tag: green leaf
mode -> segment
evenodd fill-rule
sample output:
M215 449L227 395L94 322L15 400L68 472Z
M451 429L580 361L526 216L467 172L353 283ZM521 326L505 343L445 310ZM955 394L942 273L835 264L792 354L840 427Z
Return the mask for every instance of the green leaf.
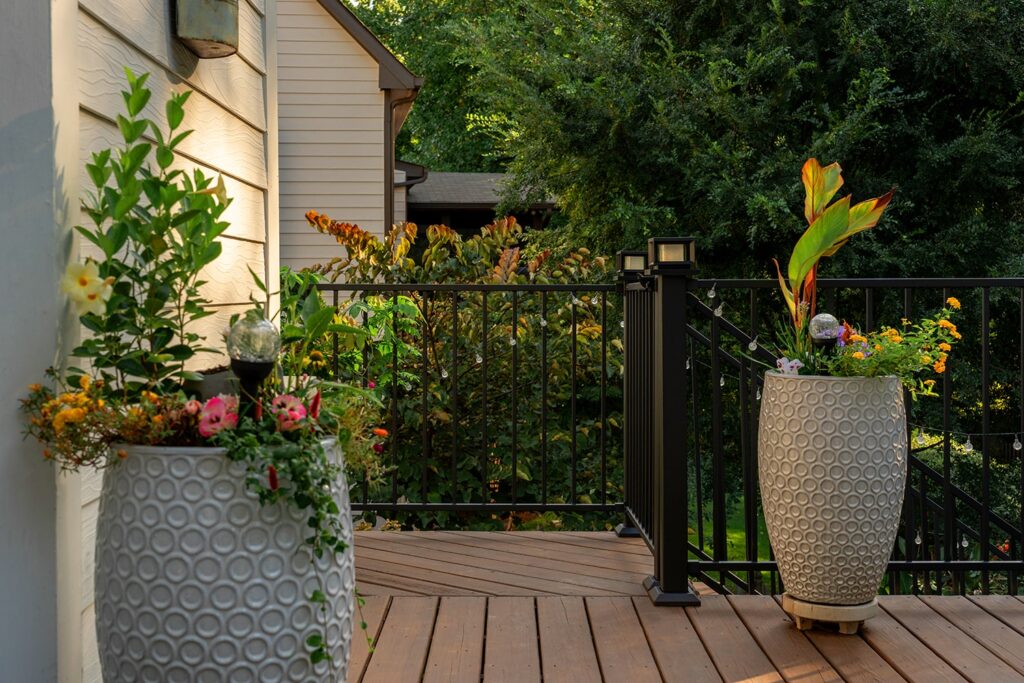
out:
M265 294L267 293L267 289L265 284L256 272L247 263L247 267L257 287Z
M311 315L306 322L306 335L308 339L313 340L318 339L324 335L334 316L334 310L328 307L324 307Z
M169 127L173 130L180 126L184 118L184 110L181 102L177 97L169 99L166 106L166 113L169 123Z
M849 224L849 213L850 196L845 196L830 206L816 219L802 236L794 248L788 267L788 276L791 289L796 293L806 277L822 257L827 252L841 239Z

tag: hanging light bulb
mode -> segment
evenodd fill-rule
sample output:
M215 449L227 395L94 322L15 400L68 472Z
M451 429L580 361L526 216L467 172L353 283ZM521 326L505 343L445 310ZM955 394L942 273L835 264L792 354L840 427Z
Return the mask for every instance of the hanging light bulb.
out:
M625 321L623 320L624 321L620 321L619 326L624 329L625 327ZM546 325L546 321L542 321L542 326Z
M1024 446L1020 440L1019 435L1015 435L1014 442L1012 446L1015 451L1021 451Z
M723 375L720 379L720 383L719 383L721 387L724 387L726 382L725 383L725 378Z
M974 447L972 443L970 436L968 434L964 447L965 451L969 453L974 451Z
M921 545L923 541L922 536L920 530L918 530L915 538L914 541L916 545Z
M758 347L757 338L756 336L748 345L748 350L753 352L757 350Z
M714 299L716 296L716 291L717 283L712 286L712 288L708 291L707 295L708 299Z
M961 546L966 549L969 545L969 542L965 535L962 536Z
M921 430L916 438L917 443L922 446L924 446L926 442L926 438L924 433L923 430L922 431Z
M541 318L540 321L540 325L542 328L547 327L548 323L548 322L545 318ZM624 328L624 320L621 324Z
M762 396L761 391L759 388L756 393L756 400L761 400Z
M449 375L447 370L444 368L442 368L441 373L441 377L445 379L447 379Z
M721 304L716 308L714 310L714 314L716 317L720 317L723 315L724 305L725 304Z
M690 359L687 359L686 362L685 366L686 370L690 370L691 368L691 363Z
M513 347L517 346L517 340L515 337L511 337L509 341L509 345Z
M483 360L482 354L478 353L477 353L475 357L475 362L478 364L482 364Z

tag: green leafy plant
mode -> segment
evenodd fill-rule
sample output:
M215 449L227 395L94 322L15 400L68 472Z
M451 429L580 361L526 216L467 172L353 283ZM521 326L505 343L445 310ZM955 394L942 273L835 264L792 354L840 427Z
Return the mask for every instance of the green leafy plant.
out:
M833 203L829 204L844 182L838 162L823 168L816 158L806 160L802 170L802 180L805 191L804 214L809 226L798 241L790 257L787 270L788 281L783 276L777 260L775 264L781 292L789 309L795 331L796 352L804 353L811 347L807 329L808 321L815 315L817 300L816 278L820 259L834 255L854 235L875 226L892 199L893 190L881 197L861 202L852 206L850 196L846 196Z
M192 131L180 130L189 91L174 96L166 103L167 131L141 115L152 94L145 86L149 74L138 76L126 69L129 89L122 93L127 111L116 120L124 142L121 148L95 153L86 167L96 189L84 208L94 227L77 227L78 232L102 252L101 260L71 265L62 285L80 309L82 325L92 333L72 353L87 362L92 371L110 387L118 387L127 398L143 390L169 392L179 389L186 380L199 378L185 364L206 348L192 324L211 314L202 293L201 271L221 254L220 236L229 225L220 218L229 204L222 180L209 178L199 168L188 172L173 168L176 148ZM155 169L148 164L151 153L156 161Z
M228 458L246 464L246 486L264 505L285 504L306 515L310 534L304 541L314 563L348 548L335 490L342 465L330 459L324 442L334 438L350 458L362 458L367 469L387 433L377 427L380 405L373 391L309 376L304 370L312 350L331 334L346 336L345 351L362 347L367 333L337 319L312 287L316 276L300 276L281 298L283 343L279 372L257 400L254 414L239 415L239 397L221 394L202 403L187 393L187 382L203 378L187 365L202 351L211 351L192 325L212 313L203 294L202 270L221 255L220 237L229 225L221 218L229 203L222 185L200 172L175 169L175 150L191 131L181 129L188 92L172 96L166 105L167 132L141 114L151 98L146 76L126 71L128 88L123 94L127 114L117 117L124 146L94 154L87 168L96 188L85 209L94 226L77 228L79 233L99 250L99 257L69 264L61 284L89 334L73 352L83 367L48 371L49 384L33 384L21 405L28 418L27 433L46 445L44 455L66 469L115 464L129 453L115 444L180 446L213 445L225 447ZM331 660L326 628L306 641L313 664ZM308 597L326 620L326 595L322 584ZM257 284L267 301L273 297L257 276ZM261 316L266 303L253 300Z
M362 350L338 354L338 375L332 366L321 369L323 376L361 383L378 393L394 435L383 455L388 464L385 480L392 480L400 497L428 502L518 501L589 502L615 499L620 494L621 392L622 340L604 329L618 330L621 314L616 299L588 291L586 282L608 282L613 274L605 260L584 249L570 249L558 257L546 250L526 259L520 249L523 231L513 218L500 219L467 239L445 226L429 226L425 231L409 224L394 227L382 240L353 225L332 220L314 211L306 214L313 228L335 237L346 254L314 269L329 282L472 283L498 285L491 291L425 292L413 286L407 291L359 294L340 303L346 323L361 326L374 340ZM600 516L574 518L567 515L557 520L520 514L501 520L451 512L400 514L400 523L421 528L430 526L507 526L518 524L574 524L582 528L604 528L611 520ZM502 284L571 284L581 285L579 291L549 292L547 294L501 291ZM361 482L370 497L390 498L392 482ZM606 383L605 414L602 420L601 384Z

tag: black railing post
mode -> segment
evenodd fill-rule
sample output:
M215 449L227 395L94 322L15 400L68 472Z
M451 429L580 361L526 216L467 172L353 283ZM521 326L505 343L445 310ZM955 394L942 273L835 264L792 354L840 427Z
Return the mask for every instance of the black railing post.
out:
M653 525L655 572L643 582L649 596L656 605L700 605L699 598L689 581L688 550L688 428L689 374L686 369L687 299L688 282L695 270L694 245L692 239L651 238L648 245L648 272L654 277L653 358L651 381L653 385L654 515Z
M634 538L643 536L630 512L630 504L635 504L632 493L638 473L635 450L630 439L633 435L628 432L632 423L635 429L635 422L630 415L630 410L636 407L636 401L630 402L631 387L629 374L636 372L635 364L626 360L624 364L626 377L623 384L624 394L624 417L627 433L624 445L623 482L623 499L626 504L622 522L615 527L615 532L618 537ZM637 312L629 306L625 292L627 286L641 280L644 276L647 260L645 251L630 251L622 250L616 254L617 278L617 287L622 297L623 335L623 344L626 349L635 341L629 338L636 334L637 322Z

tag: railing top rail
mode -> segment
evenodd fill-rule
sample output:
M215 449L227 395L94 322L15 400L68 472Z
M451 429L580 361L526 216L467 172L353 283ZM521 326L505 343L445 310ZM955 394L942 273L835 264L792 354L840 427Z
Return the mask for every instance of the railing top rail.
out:
M980 287L1007 288L1024 288L1024 278L1016 277L935 277L931 278L845 278L817 279L818 286L824 288L839 288L843 287L860 288L976 288ZM691 288L750 289L770 289L778 287L778 279L695 279L691 281Z
M355 292L409 292L413 291L424 292L488 292L493 291L512 292L616 292L616 285L612 283L554 283L548 284L526 283L362 283L318 283L317 287L322 291Z

